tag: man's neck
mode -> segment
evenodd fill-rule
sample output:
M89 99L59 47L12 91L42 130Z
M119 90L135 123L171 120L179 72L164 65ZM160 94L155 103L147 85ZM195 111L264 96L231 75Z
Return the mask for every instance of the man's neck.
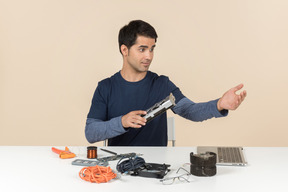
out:
M123 68L120 72L121 75L126 81L131 82L137 82L145 78L145 77L147 73L147 71L145 72L130 72L124 69Z

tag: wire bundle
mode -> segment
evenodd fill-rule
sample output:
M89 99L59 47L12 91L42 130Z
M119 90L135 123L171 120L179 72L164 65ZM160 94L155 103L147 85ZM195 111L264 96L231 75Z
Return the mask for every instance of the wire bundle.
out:
M117 164L117 168L116 166L117 171L123 173L136 170L137 169L141 167L145 164L145 160L143 158L136 156L135 158L131 157L126 160L122 161L125 158L120 159L118 163Z
M92 183L105 183L109 181L114 178L116 178L117 174L113 172L111 168L110 167L106 167L95 165L97 166L89 167L85 167L80 170L79 174L80 178L86 181L90 181Z

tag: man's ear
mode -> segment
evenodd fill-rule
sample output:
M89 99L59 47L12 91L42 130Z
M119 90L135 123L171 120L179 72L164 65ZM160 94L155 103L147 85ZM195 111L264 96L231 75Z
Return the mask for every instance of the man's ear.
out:
M123 56L127 56L128 55L128 51L129 51L127 46L123 44L122 44L120 48L121 50L121 52Z

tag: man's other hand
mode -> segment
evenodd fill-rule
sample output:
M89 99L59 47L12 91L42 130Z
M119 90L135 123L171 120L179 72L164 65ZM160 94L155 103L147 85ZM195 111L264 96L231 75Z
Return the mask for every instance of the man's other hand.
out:
M219 100L217 104L217 107L219 111L224 110L222 109L231 110L236 110L246 97L247 93L245 90L243 91L238 95L236 92L243 88L244 85L243 84L239 84L239 85L233 88L232 88L226 92L224 94Z

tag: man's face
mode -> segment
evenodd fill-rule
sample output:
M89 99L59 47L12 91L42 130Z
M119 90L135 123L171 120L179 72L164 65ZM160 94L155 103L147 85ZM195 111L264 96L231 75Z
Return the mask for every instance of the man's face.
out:
M139 73L146 72L147 72L151 63L153 59L155 44L155 39L147 37L142 36L138 36L134 45L128 50L127 55L125 61L128 67L135 72Z

